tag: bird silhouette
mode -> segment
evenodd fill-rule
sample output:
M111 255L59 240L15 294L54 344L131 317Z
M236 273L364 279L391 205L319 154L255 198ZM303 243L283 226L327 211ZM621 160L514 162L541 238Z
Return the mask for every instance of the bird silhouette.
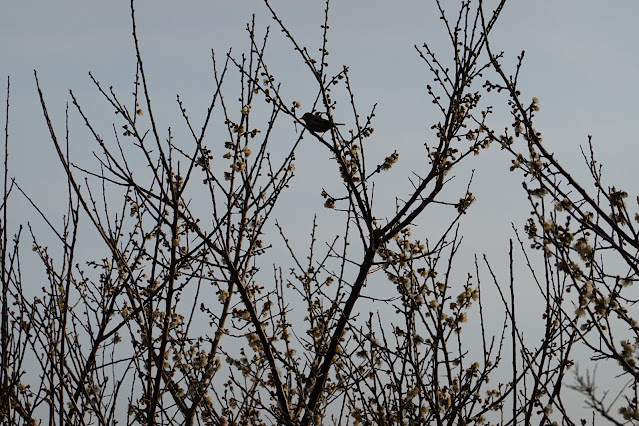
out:
M343 123L334 123L331 121L309 112L306 112L302 117L305 123L305 127L309 130L313 132L319 133L323 133L334 127L338 125L343 125Z

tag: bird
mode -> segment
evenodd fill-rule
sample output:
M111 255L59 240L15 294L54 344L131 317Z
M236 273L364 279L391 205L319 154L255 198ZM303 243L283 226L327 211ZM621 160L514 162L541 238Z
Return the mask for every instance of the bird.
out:
M302 117L305 123L305 127L309 130L313 132L319 133L323 133L334 127L338 125L343 125L343 123L334 123L331 121L309 112L306 112Z

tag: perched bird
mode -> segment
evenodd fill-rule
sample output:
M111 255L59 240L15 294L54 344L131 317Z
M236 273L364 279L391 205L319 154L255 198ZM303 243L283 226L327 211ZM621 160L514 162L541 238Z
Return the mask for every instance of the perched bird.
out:
M313 132L319 133L323 133L334 127L338 125L342 125L342 123L334 123L331 121L309 112L307 112L301 117L305 122L305 127L309 130Z

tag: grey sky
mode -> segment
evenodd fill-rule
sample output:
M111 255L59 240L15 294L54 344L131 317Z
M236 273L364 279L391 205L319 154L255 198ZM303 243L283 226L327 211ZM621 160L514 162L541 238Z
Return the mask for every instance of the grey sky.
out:
M636 158L633 103L639 94L635 76L639 61L637 20L639 5L633 1L570 1L508 2L493 37L494 50L504 50L511 60L524 48L527 52L521 79L524 96L536 96L542 101L537 126L554 152L569 161L579 153L578 148L591 133L603 164L610 164L609 177L634 182L630 164L618 168L619 162ZM11 137L14 169L21 170L36 163L39 170L60 169L56 164L47 164L52 148L48 143L34 88L33 68L38 70L46 97L60 125L69 88L79 96L87 108L100 102L87 76L89 70L107 87L111 85L123 96L131 91L135 65L131 37L128 2L39 1L5 3L0 21L0 73L12 76ZM329 62L334 71L348 64L362 115L377 101L378 105L375 126L380 145L388 146L393 139L400 149L419 149L434 116L426 98L425 86L430 80L425 65L417 56L413 46L428 42L444 56L449 54L446 35L431 2L406 1L392 6L382 1L334 2L331 6ZM238 52L248 47L245 26L255 12L259 33L273 23L263 3L252 1L179 2L138 2L136 7L141 45L154 97L174 127L179 121L174 95L180 93L197 122L208 99L210 84L210 49L214 48L220 57L232 46ZM271 66L284 84L284 92L309 109L315 94L311 77L297 66L288 41L274 29L268 50ZM273 2L294 35L313 52L320 47L323 9L321 2ZM477 184L490 178L478 171ZM400 162L413 156L400 152ZM20 179L29 188L29 176ZM578 158L574 167L582 168Z

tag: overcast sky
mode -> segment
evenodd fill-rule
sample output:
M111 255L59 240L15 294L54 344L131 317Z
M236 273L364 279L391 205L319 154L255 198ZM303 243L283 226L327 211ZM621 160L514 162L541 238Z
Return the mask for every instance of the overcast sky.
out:
M639 98L639 24L639 3L635 0L604 1L582 0L509 1L491 38L494 51L505 51L507 65L523 50L527 51L520 81L524 98L539 97L541 107L536 126L543 134L545 143L579 177L587 174L579 149L591 134L608 183L634 194L639 193L636 103ZM64 112L71 88L107 136L114 119L88 77L89 70L106 87L112 86L124 98L132 92L136 66L128 1L5 1L0 14L0 92L4 111L7 75L11 77L10 144L10 174L48 211L63 213L66 186L43 120L32 72L36 69L58 133L64 134ZM428 43L444 58L450 57L449 40L432 1L334 0L330 6L329 67L334 74L347 64L361 115L365 115L377 102L374 138L370 139L368 151L382 158L397 149L401 162L378 187L380 198L406 194L410 189L406 177L424 167L423 147L433 123L439 120L427 96L426 85L432 82L426 65L418 56L413 45ZM198 128L211 95L211 48L221 57L231 48L239 54L248 48L246 25L254 14L259 35L272 25L267 60L289 99L300 101L304 111L311 107L317 92L312 78L275 25L266 7L259 0L225 1L140 1L136 3L139 39L155 106L165 137L168 126L179 129L182 122L175 98L179 93ZM521 228L529 209L521 189L521 176L508 172L510 162L496 146L455 175L464 188L473 167L475 174L473 191L478 199L465 224L465 250L470 254L486 252L506 254L511 221ZM298 209L293 200L306 200L312 208L285 217L293 232L308 234L314 210L322 210L321 179L331 156L307 137L297 156L297 180L283 200ZM300 44L315 53L322 43L323 3L318 1L272 0L273 5ZM336 119L352 125L344 92L337 99ZM35 218L33 210L25 204L17 203L11 213L17 218ZM82 126L76 115L71 128L82 134ZM509 124L507 115L493 117L503 127ZM75 157L77 162L94 161L86 151L86 157ZM326 224L331 222L330 212L321 211ZM82 153L82 138L76 138L77 152ZM498 111L504 111L505 97L501 101ZM456 7L457 1L442 1ZM430 217L435 224L443 218Z
M566 161L572 161L577 174L585 171L578 149L592 133L600 160L608 167L607 173L616 184L637 182L634 161L637 156L635 105L639 90L636 74L638 67L639 3L630 0L609 2L575 0L528 2L512 1L507 4L493 35L493 49L505 51L509 62L522 50L527 50L521 80L524 97L539 97L542 109L536 123L548 146ZM45 172L53 176L62 172L59 164L49 161L53 152L37 100L32 70L37 69L47 102L61 132L69 88L73 90L87 109L104 104L91 85L87 72L91 71L105 87L112 86L123 96L131 92L135 66L128 1L94 2L61 0L55 1L5 2L0 19L0 74L11 77L11 165L26 188L37 192ZM420 150L430 125L437 119L426 95L425 85L431 82L425 63L419 59L413 45L431 44L444 59L451 56L446 34L432 1L403 1L392 6L386 1L334 1L331 5L328 60L334 72L348 64L361 114L377 103L375 142L384 156L389 149L398 149L403 170L415 169L410 161ZM139 1L136 5L140 42L158 114L164 114L164 129L181 124L174 96L180 93L196 123L203 116L211 88L211 48L221 57L231 48L238 53L247 49L246 24L254 13L259 35L273 22L265 6L258 0L201 2ZM302 103L303 109L310 108L316 93L311 75L302 67L292 68L298 61L287 40L274 29L267 52L272 69L283 83L284 93ZM314 52L321 46L322 2L276 1L272 3L299 42ZM499 186L513 181L513 188L519 186L516 176L506 173L508 165L495 149L479 161L493 163L495 167L476 167L478 206L508 188ZM311 162L301 170L314 171L315 148L299 152L298 163ZM349 122L347 102L343 102L336 112L338 120ZM40 195L51 198L50 187ZM106 130L112 121L105 118L103 122ZM484 185L496 191L478 191Z

